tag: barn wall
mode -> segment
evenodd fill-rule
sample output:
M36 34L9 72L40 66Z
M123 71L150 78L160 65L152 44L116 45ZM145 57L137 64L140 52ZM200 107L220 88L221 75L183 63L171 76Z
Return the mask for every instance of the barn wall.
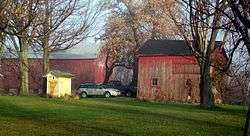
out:
M72 80L72 89L76 89L79 85L80 83L85 82L95 82L96 78L102 78L103 75L101 70L100 72L96 74L96 71L100 68L96 67L96 59L51 59L50 62L50 69L53 70L59 70L63 71L68 72L74 75L74 77ZM0 88L13 89L18 89L19 85L19 66L18 59L2 59L0 62L0 73L3 74L3 77L0 77ZM41 89L42 71L42 59L29 59L29 75L30 81L29 79L30 90L33 91L40 89Z
M95 77L95 83L98 83L99 84L104 82L105 74L105 67L104 60L102 58L98 57L95 62L96 63L95 66L96 64Z
M50 62L50 66L51 70L58 70L70 73L74 75L74 76L72 79L72 89L76 89L82 82L95 82L95 76L96 64L95 59L72 59L68 60L62 59L52 59Z
M192 82L192 88L191 99L195 102L199 101L199 68L194 57L190 56L139 56L139 64L138 87L138 98L143 99L149 100L166 101L180 101L184 102L187 101L187 91L186 82L189 78ZM152 85L152 79L157 77L159 85L155 86Z
M1 74L3 75L0 79L0 84L1 88L18 88L19 82L19 65L16 59L7 59L9 60L2 59L0 62L1 67L0 70Z

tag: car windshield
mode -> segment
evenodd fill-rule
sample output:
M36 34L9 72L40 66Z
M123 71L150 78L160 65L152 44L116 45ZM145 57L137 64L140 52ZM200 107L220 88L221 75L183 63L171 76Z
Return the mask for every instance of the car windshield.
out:
M101 85L97 85L96 88L99 89L103 89L103 86Z
M103 84L102 87L105 88L113 88L113 86L109 84Z
M93 83L82 83L84 84L80 84L79 88L92 88L96 85Z

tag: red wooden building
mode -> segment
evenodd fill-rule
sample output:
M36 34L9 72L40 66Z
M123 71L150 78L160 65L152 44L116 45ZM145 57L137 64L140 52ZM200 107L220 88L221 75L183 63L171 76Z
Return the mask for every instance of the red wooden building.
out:
M80 59L50 59L50 69L53 70L59 70L63 71L68 72L74 75L73 79L72 80L72 89L76 89L81 83L86 82L91 82L100 83L104 80L104 76L103 72L104 68L99 63L98 59L94 58L88 59L82 59L78 58ZM0 79L0 88L3 89L11 89L18 90L19 86L19 64L18 59L13 58L10 58L6 59L2 59L0 62L0 74L1 72L2 76ZM28 60L29 62L29 86L31 93L39 93L35 91L37 91L41 90L42 80L42 59L35 59L33 58Z
M139 60L138 65L139 63L138 80L138 90L137 97L140 99L162 101L178 101L185 102L190 101L195 102L199 102L199 82L200 78L199 73L199 66L196 59L193 54L190 48L186 45L184 41L180 40L148 40L140 50ZM226 55L224 50L220 50L219 55L216 54L217 57L222 57ZM221 47L219 43L216 47Z

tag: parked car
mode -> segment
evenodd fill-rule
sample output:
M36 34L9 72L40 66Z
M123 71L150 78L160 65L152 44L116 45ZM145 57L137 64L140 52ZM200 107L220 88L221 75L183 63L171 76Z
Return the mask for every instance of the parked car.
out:
M129 85L122 85L121 81L116 80L112 80L107 83L103 85L105 85L115 89L117 89L121 91L122 95L129 97L134 96L136 96L136 89L137 91L136 87Z
M97 85L93 83L84 83L86 84L81 84L77 90L76 92L80 97L84 98L90 96L103 96L107 98L114 96L118 96L122 94L121 93L118 89L107 87L109 86L101 85Z

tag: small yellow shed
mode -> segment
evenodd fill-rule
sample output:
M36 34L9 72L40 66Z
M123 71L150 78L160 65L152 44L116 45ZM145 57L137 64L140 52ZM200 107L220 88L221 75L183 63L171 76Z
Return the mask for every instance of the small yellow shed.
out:
M71 80L73 76L72 74L65 72L64 72L57 70L52 70L54 71L50 71L46 76L47 82L47 95L50 97L62 97L66 95L71 95Z

